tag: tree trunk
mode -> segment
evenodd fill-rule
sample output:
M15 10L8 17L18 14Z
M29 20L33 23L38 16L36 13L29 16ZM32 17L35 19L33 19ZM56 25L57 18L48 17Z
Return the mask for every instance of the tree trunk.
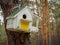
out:
M25 45L25 40L28 40L26 39L30 40L28 39L30 33L27 33L27 36L26 33L20 32L16 32L7 30L6 27L7 22L6 17L9 16L9 13L10 15L13 10L13 0L0 0L0 4L4 14L4 18L5 28L8 40L8 45ZM22 2L21 5L22 7ZM4 1L5 1L5 2L4 3Z
M48 36L49 24L49 9L48 4L48 0L45 0L45 4L44 11L43 22L43 29L44 33L43 31L44 35L45 45L49 45L48 42L49 42L48 39L49 37Z

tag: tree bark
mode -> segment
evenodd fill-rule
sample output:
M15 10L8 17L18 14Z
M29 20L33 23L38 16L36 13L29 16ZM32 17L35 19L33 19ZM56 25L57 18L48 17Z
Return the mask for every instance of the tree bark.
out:
M45 4L44 11L43 22L43 32L44 30L43 34L44 33L45 45L49 45L48 42L49 42L48 39L50 37L48 37L49 25L49 9L48 4L48 0L45 0Z

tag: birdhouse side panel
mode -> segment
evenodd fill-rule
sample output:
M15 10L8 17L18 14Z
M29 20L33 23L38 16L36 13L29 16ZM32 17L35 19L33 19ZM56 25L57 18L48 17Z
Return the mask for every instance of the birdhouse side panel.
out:
M8 19L7 22L7 27L5 28L13 28L13 21L15 20L11 19Z
M7 23L6 28L9 28L9 20L7 20Z
M16 29L17 27L17 20L19 19L15 18L13 24L13 28Z

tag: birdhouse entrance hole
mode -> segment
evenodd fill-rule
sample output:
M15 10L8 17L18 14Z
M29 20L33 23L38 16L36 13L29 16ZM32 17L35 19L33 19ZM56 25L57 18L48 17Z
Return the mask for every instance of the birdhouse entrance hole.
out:
M24 13L23 18L26 19L26 15Z

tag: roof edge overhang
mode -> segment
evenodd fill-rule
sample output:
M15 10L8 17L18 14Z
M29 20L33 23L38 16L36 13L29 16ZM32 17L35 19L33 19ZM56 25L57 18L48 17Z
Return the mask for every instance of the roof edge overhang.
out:
M25 6L22 10L18 11L14 16L11 16L11 15L6 18L7 19L12 19L16 17L18 12L20 12L29 6Z
M8 17L5 19L14 19L16 17Z

